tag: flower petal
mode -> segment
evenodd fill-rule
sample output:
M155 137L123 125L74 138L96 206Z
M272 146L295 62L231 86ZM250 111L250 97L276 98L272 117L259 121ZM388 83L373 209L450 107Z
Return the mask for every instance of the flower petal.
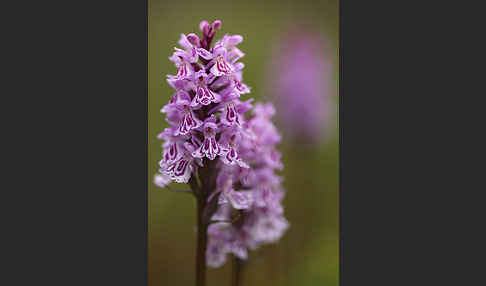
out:
M252 203L253 202L252 197L250 192L238 191L231 190L227 195L227 198L233 207L233 208L238 209L249 209Z
M197 51L198 55L207 60L211 60L213 57L212 53L211 53L205 49L203 48L198 48Z

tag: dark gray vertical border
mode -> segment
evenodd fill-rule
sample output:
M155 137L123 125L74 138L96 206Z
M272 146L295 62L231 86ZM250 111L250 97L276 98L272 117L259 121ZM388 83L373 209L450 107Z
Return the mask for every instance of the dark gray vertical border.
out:
M5 215L10 224L2 224L2 265L6 266L2 272L0 285L119 285L140 286L147 285L147 159L148 39L147 0L127 1L85 1L54 3L50 1L32 4L20 3L19 7L2 9L14 18L2 42L12 48L6 55L14 63L8 68L9 76L3 83L13 84L4 111L14 111L7 125L19 125L12 129L15 133L1 135L13 140L14 146L4 149L14 156L12 163L2 161L9 169L2 176L2 182L11 181L2 193L18 197L14 199L1 199L14 208Z
M408 78L402 70L407 52L400 49L404 32L399 29L402 20L392 4L376 1L358 1L340 0L340 78L339 85L340 171L340 285L347 286L363 284L382 285L404 285L405 280L409 284L422 285L411 270L420 258L410 256L413 251L409 240L411 232L406 231L407 223L403 220L411 212L403 204L414 190L406 176L414 167L406 167L408 146L403 146L404 132L408 129L402 124L410 118L410 114L404 114L400 108L409 97L403 91L408 84L400 81Z
M340 80L339 84L340 108L340 284L344 286L361 285L484 285L483 256L484 235L478 235L484 222L472 223L475 218L484 221L484 216L477 213L485 201L471 196L472 192L484 193L484 176L478 175L475 182L472 175L482 171L485 167L471 165L467 160L477 160L478 155L472 146L478 142L470 136L485 127L471 128L476 121L484 126L484 120L471 119L481 112L473 110L477 105L466 94L476 96L479 89L469 92L474 77L467 74L468 69L454 65L467 62L473 45L459 37L472 38L469 34L474 25L469 24L477 19L469 5L440 4L441 13L435 13L438 4L430 1L360 1L340 0ZM451 20L450 15L467 17ZM470 62L476 62L479 56L474 55ZM461 82L460 77L465 75L468 80ZM462 22L468 27L459 27Z
M395 59L387 42L392 36L384 31L392 22L382 20L387 14L386 4L375 1L360 1L340 0L340 45L339 49L340 61L339 99L340 165L340 285L349 286L362 284L383 285L401 285L406 270L397 265L397 247L400 243L395 235L396 227L393 223L394 212L399 210L398 206L391 207L390 194L400 195L397 184L390 179L396 177L396 165L393 160L400 148L388 137L396 132L391 124L395 119L391 112L390 98L400 101L397 88L389 85L396 70L389 68Z

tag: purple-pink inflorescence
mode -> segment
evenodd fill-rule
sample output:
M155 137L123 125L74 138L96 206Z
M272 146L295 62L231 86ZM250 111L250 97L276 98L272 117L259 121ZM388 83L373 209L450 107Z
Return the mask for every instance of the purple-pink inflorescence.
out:
M275 145L280 142L280 137L270 119L274 114L274 107L269 104L256 104L252 116L246 123L239 137L235 137L233 145L236 149L241 161L251 167L247 168L240 163L225 166L217 176L217 187L221 194L219 198L221 204L212 220L221 221L232 221L232 223L217 223L209 226L208 233L210 238L207 253L207 261L210 266L217 267L225 263L227 254L231 253L241 259L247 259L247 249L255 249L264 244L278 241L288 227L288 223L284 217L281 202L285 193L281 186L281 177L277 176L274 171L282 168L280 154L275 149Z
M308 32L304 29L299 29L289 33L278 42L273 53L272 64L269 69L268 76L271 88L267 91L272 94L279 111L278 121L285 130L284 135L295 141L311 143L318 143L328 138L334 106L331 96L331 77L332 73L329 56L327 54L325 40L319 35Z
M275 174L275 170L282 169L281 156L275 147L280 141L280 136L271 120L276 111L271 104L257 104L253 107L251 103L253 99L241 101L241 95L249 93L251 89L242 82L242 71L244 64L237 61L245 55L236 47L244 39L239 35L226 35L210 47L215 32L221 27L221 21L216 21L211 24L203 20L200 25L202 39L195 34L181 35L179 42L182 49L176 48L170 59L178 69L177 74L168 76L167 81L175 90L174 95L162 109L170 126L157 136L163 141L163 157L160 163L160 169L153 182L162 188L173 181L180 183L186 183L197 175L197 170L209 162L215 162L214 174L215 186L205 198L208 202L216 199L217 205L208 222L208 243L206 253L207 264L216 268L225 263L227 254L232 253L243 260L248 256L247 250L256 248L265 243L277 242L288 227L281 204L284 194L281 184L282 178Z

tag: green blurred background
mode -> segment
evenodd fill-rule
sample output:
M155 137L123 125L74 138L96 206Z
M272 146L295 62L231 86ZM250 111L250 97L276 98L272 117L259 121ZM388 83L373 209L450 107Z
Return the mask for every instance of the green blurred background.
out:
M148 257L149 285L194 285L195 225L195 199L188 195L169 192L153 185L153 175L158 171L158 162L161 158L161 142L155 138L167 125L160 110L174 92L165 81L166 74L176 74L176 68L168 59L182 32L186 34L193 32L199 34L199 21L204 20L212 21L222 19L222 30L217 33L216 40L225 33L240 34L245 38L239 48L247 55L241 60L246 66L243 74L244 82L253 89L250 94L244 95L243 99L254 97L257 101L266 99L263 92L269 88L264 85L267 65L275 41L292 23L309 22L314 30L327 38L331 49L330 60L333 64L333 92L337 103L338 71L338 1L241 1L237 2L221 1L172 1L148 0L148 66L149 70L148 95L149 172ZM284 178L284 186L287 191L283 204L290 227L279 243L265 246L250 254L250 259L245 268L242 285L338 285L339 274L338 173L338 144L337 113L335 111L332 135L325 143L314 148L308 148L283 141L279 147L285 167L281 174ZM230 285L231 263L229 259L223 267L208 270L207 286ZM188 188L184 185L172 184L171 187L179 189Z

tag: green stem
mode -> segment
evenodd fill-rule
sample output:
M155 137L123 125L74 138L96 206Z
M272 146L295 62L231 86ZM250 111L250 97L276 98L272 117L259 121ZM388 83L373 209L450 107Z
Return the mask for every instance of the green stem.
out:
M197 203L198 204L197 211L197 220L198 224L197 229L198 227L197 236L197 243L196 250L197 248L196 257L196 286L205 286L206 278L206 258L207 236L207 227L204 221L205 200L198 198Z
M206 262L207 236L208 223L217 206L218 196L217 196L210 202L208 202L208 198L215 189L217 172L216 167L216 160L211 161L205 158L203 162L204 166L198 170L198 175L200 183L199 185L194 175L193 175L189 181L191 188L197 199L197 231L196 254L196 286L206 286Z
M232 286L239 286L241 285L242 275L242 267L243 269L242 261L238 258L235 256L233 256L233 258L232 265L233 263L232 272Z

